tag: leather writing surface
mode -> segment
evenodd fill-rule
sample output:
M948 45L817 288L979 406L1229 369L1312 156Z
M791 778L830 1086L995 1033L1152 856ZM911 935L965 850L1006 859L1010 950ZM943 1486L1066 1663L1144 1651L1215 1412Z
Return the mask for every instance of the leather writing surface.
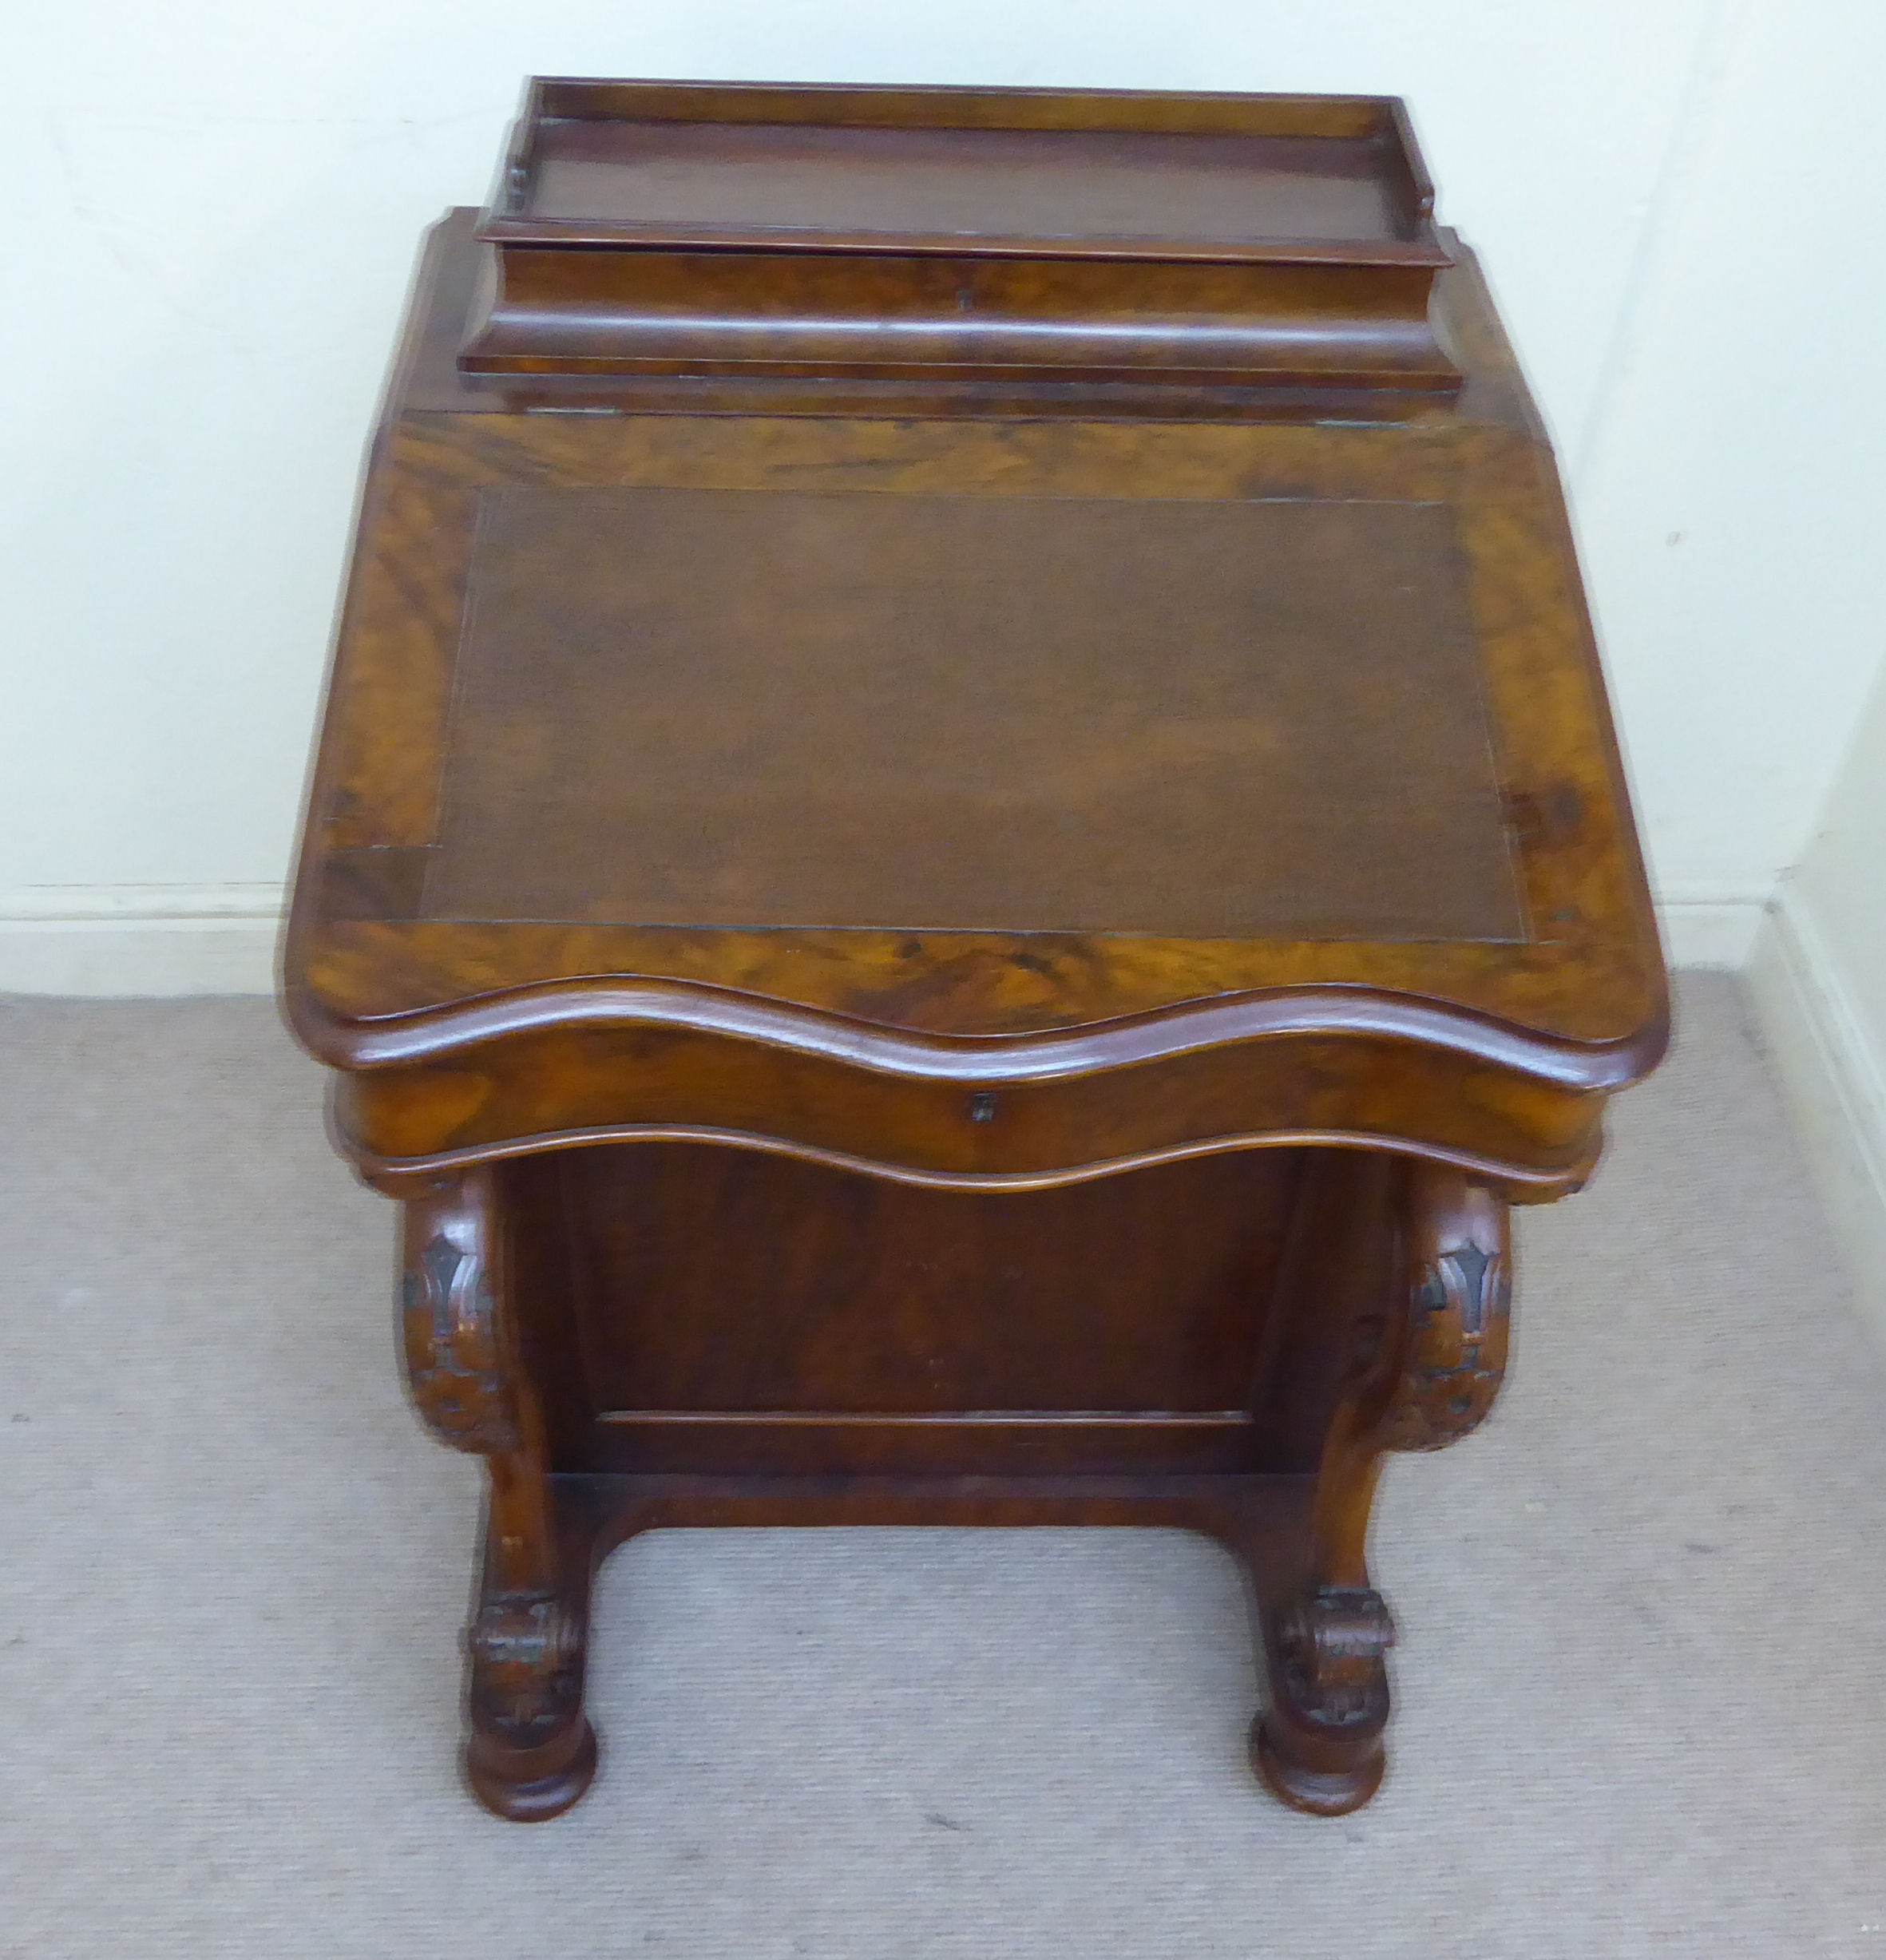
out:
M1201 937L1516 940L1526 936L1450 510L1440 503L1293 499L1219 502L882 493L506 487L485 491L470 576L436 851L426 873L422 917L701 925L1128 932Z

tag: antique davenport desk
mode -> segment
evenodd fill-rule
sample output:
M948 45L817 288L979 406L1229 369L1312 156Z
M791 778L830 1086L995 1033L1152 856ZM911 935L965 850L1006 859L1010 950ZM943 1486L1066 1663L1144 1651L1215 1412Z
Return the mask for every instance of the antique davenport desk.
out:
M1286 1802L1328 1813L1365 1803L1381 1777L1391 1621L1366 1568L1367 1518L1382 1453L1448 1443L1487 1412L1508 1350L1508 1208L1575 1191L1598 1157L1605 1100L1655 1064L1667 1023L1662 962L1551 455L1469 254L1432 220L1432 194L1400 104L1389 100L553 82L533 85L489 209L450 213L430 236L367 477L284 956L287 1012L333 1078L336 1144L403 1212L400 1322L414 1400L435 1432L489 1467L481 1578L467 1641L470 1782L503 1815L549 1817L582 1793L597 1758L582 1698L591 1574L614 1544L653 1526L870 1522L1176 1524L1218 1536L1249 1570L1267 1680L1253 1760Z

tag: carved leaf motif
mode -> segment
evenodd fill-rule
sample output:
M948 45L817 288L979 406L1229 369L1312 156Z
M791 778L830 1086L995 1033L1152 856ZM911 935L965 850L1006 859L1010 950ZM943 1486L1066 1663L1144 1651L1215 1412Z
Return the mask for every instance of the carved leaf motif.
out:
M1444 1447L1475 1428L1492 1406L1504 1377L1504 1333L1511 1312L1507 1259L1469 1241L1450 1245L1424 1269L1413 1294L1408 1360L1381 1431L1385 1447L1419 1451Z
M1444 1256L1443 1265L1451 1265L1457 1278L1460 1309L1460 1324L1463 1340L1477 1344L1487 1333L1489 1320L1488 1269L1493 1263L1488 1254L1478 1246L1469 1243L1457 1246ZM1444 1284L1441 1290L1444 1304L1447 1290Z
M409 1376L417 1405L433 1431L454 1447L487 1455L517 1447L517 1434L500 1360L493 1293L482 1261L442 1233L433 1235L402 1276L402 1331Z

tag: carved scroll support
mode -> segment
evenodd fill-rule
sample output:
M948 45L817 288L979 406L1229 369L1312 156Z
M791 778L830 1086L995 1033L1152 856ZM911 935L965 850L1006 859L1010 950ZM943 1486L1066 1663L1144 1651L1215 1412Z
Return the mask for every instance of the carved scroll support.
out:
M1391 1705L1385 1657L1396 1636L1388 1608L1370 1584L1365 1553L1369 1513L1385 1451L1436 1449L1468 1433L1488 1413L1504 1378L1511 1329L1511 1261L1507 1202L1450 1167L1420 1163L1403 1170L1397 1200L1385 1218L1357 1211L1344 1223L1356 1236L1351 1261L1374 1270L1383 1308L1353 1313L1361 1328L1349 1387L1331 1420L1317 1474L1304 1568L1294 1593L1273 1604L1265 1625L1271 1697L1252 1734L1254 1764L1275 1793L1297 1808L1334 1815L1365 1804L1379 1785L1386 1761L1381 1739Z
M1504 1377L1511 1326L1511 1256L1508 1206L1488 1189L1451 1171L1423 1166L1412 1174L1407 1223L1406 1312L1397 1380L1378 1431L1382 1447L1424 1451L1444 1447L1476 1427L1491 1408Z
M588 1570L561 1548L541 1417L527 1382L507 1295L503 1224L497 1173L483 1167L403 1193L399 1321L408 1380L419 1414L442 1442L485 1457L489 1476L478 1606L464 1637L470 1729L465 1769L475 1794L497 1814L525 1821L554 1816L578 1799L594 1772L597 1744L582 1707Z
M406 1201L402 1222L399 1321L409 1384L419 1414L436 1436L450 1446L488 1456L517 1452L522 1447L517 1389L499 1328L497 1223L491 1173L483 1170L444 1182Z

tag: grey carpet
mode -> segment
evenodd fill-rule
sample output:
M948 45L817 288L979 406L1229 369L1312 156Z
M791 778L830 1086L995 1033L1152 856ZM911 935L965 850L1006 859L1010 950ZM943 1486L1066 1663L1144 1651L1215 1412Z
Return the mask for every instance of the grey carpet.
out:
M599 1591L592 1681L604 1763L590 1796L564 1820L530 1830L487 1818L455 1782L457 1632L469 1582L477 1470L421 1433L396 1384L389 1310L391 1207L354 1187L323 1139L318 1071L291 1050L263 1002L6 1003L0 1020L0 1955L620 1956L1886 1956L1886 1379L1857 1324L1733 981L1687 979L1672 1063L1617 1110L1612 1156L1587 1194L1524 1221L1516 1370L1490 1425L1448 1453L1394 1463L1377 1512L1377 1574L1401 1623L1389 1781L1369 1810L1333 1823L1290 1815L1258 1792L1242 1756L1254 1668L1234 1569L1208 1544L1166 1532L670 1533L638 1541L610 1563Z

